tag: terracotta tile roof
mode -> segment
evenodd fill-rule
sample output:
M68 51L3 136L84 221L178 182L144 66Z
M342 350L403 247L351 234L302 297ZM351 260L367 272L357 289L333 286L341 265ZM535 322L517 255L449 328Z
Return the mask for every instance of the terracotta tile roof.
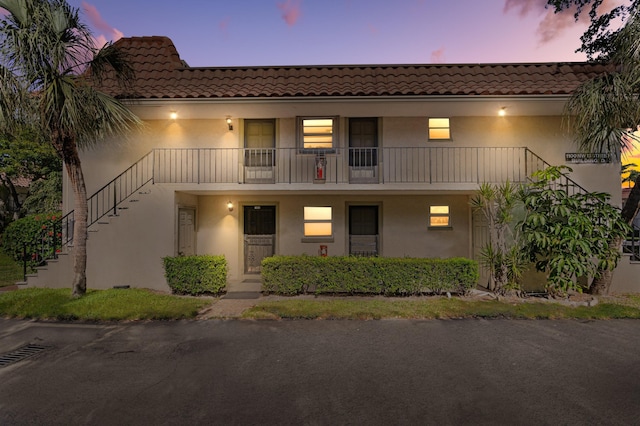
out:
M29 188L27 187L29 187L31 183L31 179L26 177L18 176L20 177L17 177L11 178L11 181L15 187ZM6 178L6 174L3 172L4 173L0 173L0 176L4 179Z
M445 96L449 95L488 96L568 95L583 82L605 71L606 65L582 63L459 64L300 66L234 67L190 68L180 57L172 41L166 37L154 36L122 38L115 45L126 53L136 72L136 81L129 91L125 92L108 79L103 82L101 89L112 95L123 98L149 99L172 98L247 98L353 96Z

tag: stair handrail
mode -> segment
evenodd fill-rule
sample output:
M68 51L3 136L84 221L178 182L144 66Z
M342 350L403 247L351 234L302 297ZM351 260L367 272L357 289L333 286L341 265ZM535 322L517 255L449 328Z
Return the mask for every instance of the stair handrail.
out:
M631 260L636 261L640 261L640 227L636 226L635 224L631 224L631 229L630 236L631 238L625 241L630 241L630 245L623 245L623 252L630 254Z
M151 150L128 168L95 192L87 199L88 213L87 227L91 226L110 213L117 216L119 206L132 195L154 179L154 150ZM59 253L73 241L75 218L74 210L71 210L53 223L53 231L44 229L30 245L25 244L23 248L23 268L24 280L26 281L27 265L42 266L50 259L57 259Z
M117 217L117 208L134 193L153 180L154 176L154 150L151 150L128 168L98 190L87 199L88 209L88 214L87 227L91 226L110 213Z
M95 192L87 199L88 209L87 227L91 226L110 213L117 217L119 206L133 194L147 184L154 181L155 166L154 162L156 149L152 149L128 168ZM54 233L52 241L43 232L31 246L36 249L38 263L43 264L48 260L56 258L59 252L73 241L74 211L71 210L54 223ZM529 161L533 160L535 164L534 171L552 166L528 148L524 146L525 152L525 174L529 174ZM570 187L576 188L584 194L588 191L568 176L563 175L564 183L560 184L568 191ZM27 248L25 244L24 253L24 268L26 276ZM30 255L33 257L33 250Z
M560 186L564 187L567 192L569 191L569 188L577 189L579 193L585 194L589 192L586 189L569 177L567 175L563 174L561 178L558 178L565 183L559 183ZM530 148L525 147L525 156L531 155L534 161L543 165L543 167L536 167L532 170L531 175L536 171L551 167L551 165L535 153L529 149ZM528 157L526 161L528 168Z

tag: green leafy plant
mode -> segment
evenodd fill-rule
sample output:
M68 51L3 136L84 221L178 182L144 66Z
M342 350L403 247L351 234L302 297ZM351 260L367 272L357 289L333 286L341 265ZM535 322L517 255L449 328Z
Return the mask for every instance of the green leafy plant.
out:
M197 255L193 256L164 257L163 261L167 283L174 293L196 295L205 293L218 294L224 291L226 286L227 272L227 263L225 257L221 255L217 256L209 255Z
M476 194L471 200L471 205L474 210L481 212L486 221L488 230L488 241L481 251L480 256L480 262L489 271L489 289L499 293L503 293L508 290L519 290L519 281L528 264L527 259L522 255L521 242L518 233L514 231L515 227L514 211L519 204L518 189L508 181L500 186L487 183L482 184Z
M32 215L17 220L11 223L6 229L3 235L2 247L4 251L16 261L22 261L26 252L27 259L28 264L32 269L41 265L44 259L52 258L55 252L59 252L61 248L61 240L62 232L59 221L61 214L60 212L46 214Z
M354 257L273 256L262 260L262 270L263 290L272 293L291 295L304 293L325 294L367 294L406 295L419 294L427 292L434 293L452 292L465 293L477 284L478 276L478 262L463 258L439 259Z
M535 264L537 270L546 272L548 276L548 290L553 293L564 294L569 290L582 291L582 287L578 284L577 277L597 277L605 271L610 271L615 268L620 257L620 250L613 242L622 239L630 231L629 227L622 218L619 210L608 203L609 195L604 193L595 193L571 192L565 184L561 183L566 174L565 170L572 171L567 166L552 166L534 173L535 180L521 195L528 214L520 225L528 256Z

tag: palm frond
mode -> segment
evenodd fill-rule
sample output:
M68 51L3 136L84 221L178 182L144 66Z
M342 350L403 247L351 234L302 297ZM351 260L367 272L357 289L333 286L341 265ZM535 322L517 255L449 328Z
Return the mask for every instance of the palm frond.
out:
M587 152L612 153L617 157L625 142L624 136L629 128L634 128L640 119L640 105L634 90L635 75L621 72L612 72L584 83L572 96L566 106L565 115L569 129L576 137L576 142L580 150Z
M107 78L114 78L121 87L126 88L130 88L135 79L135 73L127 56L122 50L115 47L113 43L108 43L96 52L89 64L89 73L91 78L99 85Z
M14 134L22 129L32 123L35 116L35 109L33 96L25 90L19 79L5 67L0 64L0 133L9 134Z

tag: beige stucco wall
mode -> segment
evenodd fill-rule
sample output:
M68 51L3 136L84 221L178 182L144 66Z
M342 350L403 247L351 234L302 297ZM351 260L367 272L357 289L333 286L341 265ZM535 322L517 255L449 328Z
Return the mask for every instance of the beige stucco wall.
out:
M239 280L243 278L244 265L243 236L243 207L257 205L276 205L276 253L284 255L318 255L320 245L327 245L329 256L347 255L348 251L348 219L347 214L349 205L379 205L379 225L381 255L387 257L450 257L454 256L471 257L468 196L464 195L361 196L357 195L316 196L312 195L248 196L240 194L200 196L198 204L198 254L224 254L229 262L230 280ZM305 239L303 233L303 210L304 206L331 206L333 215L333 239ZM428 205L449 205L451 209L451 229L434 229L428 227ZM235 206L232 212L228 211L226 205L231 199Z
M388 256L440 257L472 256L470 211L468 205L469 190L453 192L425 184L363 185L306 185L303 192L295 192L293 185L242 185L235 183L218 186L214 184L154 184L144 188L149 191L116 218L107 219L109 225L94 225L88 244L88 280L91 288L108 288L114 285L127 285L167 290L161 262L162 257L176 254L177 236L176 212L179 207L196 207L197 252L201 254L224 254L229 261L231 281L243 279L242 206L256 204L275 205L277 209L276 253L317 255L320 244L327 245L329 255L344 255L348 250L347 227L347 206L352 203L380 205L381 255ZM428 114L420 114L422 106L416 102L410 109L405 105L366 103L318 103L314 114L311 104L292 104L271 110L269 105L234 105L234 130L229 132L223 116L198 119L180 118L175 121L165 118L148 120L145 127L128 138L103 144L81 155L89 195L93 193L154 148L221 147L242 148L242 118L277 118L276 148L296 147L296 115L340 114L339 146L346 146L348 116L380 116L380 147L527 147L552 165L563 164L565 153L577 151L562 128L562 118L558 116L451 116L452 141L428 141L427 136ZM603 165L573 165L573 177L588 190L611 192L615 201L620 198L619 164ZM302 234L303 206L333 206L334 238L332 242L304 242ZM452 229L427 229L429 204L450 205L452 214ZM69 188L66 181L64 204L67 211L73 208ZM430 116L448 116L446 109L432 109ZM227 211L226 203L231 200L236 205L233 212Z
M427 136L427 116L414 117L384 117L380 119L380 147L434 147L438 146L453 147L526 147L552 165L564 164L564 153L577 151L563 129L561 117L553 116L529 117L451 117L452 141L428 141ZM145 128L128 138L108 142L82 153L82 158L88 194L93 193L156 147L173 148L214 147L223 148L238 148L243 146L241 120L237 120L233 131L229 131L223 119L175 120L164 119L147 121ZM619 182L619 163L604 165L573 165L572 177L589 190L610 192L615 202L619 202L621 192ZM295 129L296 117L285 117L277 119L277 148L296 147ZM340 135L339 146L346 146L347 118L341 118L339 130ZM72 198L65 197L65 211L71 208ZM194 184L192 190L203 189Z
M168 290L164 277L162 257L175 255L175 190L155 185L145 187L145 194L136 195L137 202L129 203L128 209L121 211L117 217L109 217L102 221L108 223L95 225L89 235L87 244L88 258L87 273L88 287L93 288L109 288L118 285Z

